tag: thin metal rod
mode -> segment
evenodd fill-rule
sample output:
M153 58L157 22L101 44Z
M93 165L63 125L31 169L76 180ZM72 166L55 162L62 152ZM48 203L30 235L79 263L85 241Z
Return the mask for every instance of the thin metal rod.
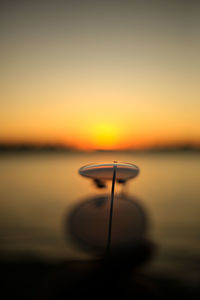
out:
M107 251L106 251L108 255L110 252L111 241L112 225L112 221L113 209L114 197L114 193L116 177L116 173L117 165L114 165L113 170L112 189L111 187L111 201L110 208L109 223L108 234L107 247Z

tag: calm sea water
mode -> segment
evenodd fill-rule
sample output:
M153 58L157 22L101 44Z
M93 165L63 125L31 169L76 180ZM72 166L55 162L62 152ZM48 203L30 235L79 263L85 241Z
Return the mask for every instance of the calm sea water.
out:
M151 261L145 267L147 272L156 273L177 277L183 281L190 282L191 277L193 283L199 278L200 244L200 155L188 153L158 154L96 153L70 153L68 154L52 154L0 155L0 254L7 259L21 257L38 257L45 260L84 259L91 258L94 254L78 246L69 230L68 220L76 209L82 207L80 211L86 210L86 214L77 216L85 231L90 230L93 239L99 234L98 227L91 231L91 224L87 224L87 217L91 210L84 204L98 195L109 193L109 188L105 190L98 190L91 181L78 175L78 168L86 164L97 162L111 162L115 160L134 163L138 165L141 171L139 177L129 182L125 192L133 199L137 199L138 204L145 214L148 221L146 232L148 237L155 245L155 254ZM76 227L80 234L87 234ZM99 216L98 209L97 205L95 216ZM105 218L109 217L105 213Z

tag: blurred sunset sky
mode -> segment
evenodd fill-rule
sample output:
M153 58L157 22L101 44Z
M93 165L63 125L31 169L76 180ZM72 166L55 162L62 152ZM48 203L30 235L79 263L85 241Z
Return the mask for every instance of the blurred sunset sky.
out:
M1 46L0 57L0 142L60 143L87 150L98 149L111 149L144 148L154 145L182 144L186 143L199 144L200 137L200 2L196 1L108 1L1 1L0 18L0 42Z

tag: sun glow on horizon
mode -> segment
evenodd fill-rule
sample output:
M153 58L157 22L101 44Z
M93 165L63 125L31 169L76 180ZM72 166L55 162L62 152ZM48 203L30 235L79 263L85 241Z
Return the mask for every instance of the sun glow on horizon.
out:
M74 1L63 1L61 6L56 1L50 5L29 5L27 0L13 6L7 1L0 12L1 31L0 36L2 47L0 58L2 65L0 72L0 142L22 144L62 144L72 148L89 151L97 149L108 150L139 149L163 145L200 143L200 124L199 113L200 105L199 72L198 68L200 43L199 37L200 19L196 13L199 9L199 4L195 7L194 3L181 7L167 3L148 4L130 2L117 4L101 1L93 6L87 1L83 4L71 5Z
M89 137L90 135L91 146L92 148L97 149L114 149L118 147L122 134L120 128L117 126L111 123L96 123L98 124L94 124L90 130Z

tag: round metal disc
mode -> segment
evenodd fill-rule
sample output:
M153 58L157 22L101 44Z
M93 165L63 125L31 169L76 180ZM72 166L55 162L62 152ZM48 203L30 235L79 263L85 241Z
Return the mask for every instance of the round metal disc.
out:
M139 172L139 168L137 166L130 163L103 163L99 164L93 164L84 166L78 170L80 175L94 179L105 180L112 180L113 176L113 170L115 165L116 169L116 180L119 181L126 181L137 176Z

